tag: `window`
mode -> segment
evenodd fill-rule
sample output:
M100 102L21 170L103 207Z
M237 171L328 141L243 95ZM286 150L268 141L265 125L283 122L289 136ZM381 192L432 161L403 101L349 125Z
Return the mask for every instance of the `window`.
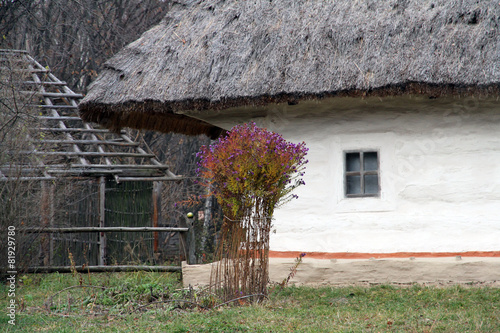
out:
M349 151L345 153L345 197L376 197L380 195L379 178L379 155L377 151Z

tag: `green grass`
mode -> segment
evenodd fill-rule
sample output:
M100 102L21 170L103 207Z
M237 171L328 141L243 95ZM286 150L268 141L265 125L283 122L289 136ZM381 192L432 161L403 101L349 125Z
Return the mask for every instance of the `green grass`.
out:
M6 308L8 300L6 285L0 285L0 331L13 332L242 332L500 332L500 289L496 288L475 286L427 287L416 285L409 287L378 286L370 287L323 287L319 288L301 287L288 287L271 291L269 299L259 304L236 306L225 306L209 309L194 306L186 302L174 302L150 303L159 300L186 299L203 304L209 304L210 299L206 292L182 290L178 274L136 272L132 273L105 273L85 275L57 274L18 276L22 282L16 287L17 301L23 308L17 312L16 326L9 325ZM81 285L103 286L107 289L83 287L66 288Z

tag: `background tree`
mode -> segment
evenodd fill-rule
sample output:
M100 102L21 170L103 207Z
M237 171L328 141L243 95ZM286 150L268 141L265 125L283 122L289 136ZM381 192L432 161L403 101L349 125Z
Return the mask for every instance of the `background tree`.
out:
M17 49L26 50L40 62L49 66L57 77L67 82L69 87L75 91L84 92L88 85L97 74L101 65L114 54L124 46L138 38L142 33L152 26L160 22L169 9L171 1L165 0L126 0L106 1L84 0L0 0L0 48Z
M22 264L29 255L27 248L36 240L32 237L20 237L19 233L26 225L27 221L40 220L40 203L42 199L40 188L40 182L32 180L21 180L24 175L21 165L30 161L35 166L37 161L32 155L23 154L22 152L33 149L29 137L31 128L38 127L38 120L34 115L37 111L31 106L34 96L25 93L21 93L22 81L28 79L26 68L19 68L17 56L6 57L3 53L0 63L0 229L5 236L9 227L15 227L16 243L17 269L21 270L27 266ZM7 256L2 255L7 253L7 243L6 239L0 242L0 253L2 253L0 267L0 276L7 271ZM5 181L8 176L15 178L15 181Z

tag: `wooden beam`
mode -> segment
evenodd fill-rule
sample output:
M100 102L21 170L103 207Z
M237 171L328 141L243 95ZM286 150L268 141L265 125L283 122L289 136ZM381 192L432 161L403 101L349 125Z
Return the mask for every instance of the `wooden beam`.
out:
M93 232L186 232L190 229L186 227L122 227L60 227L55 227L53 228L41 228L26 229L24 228L18 232L25 233L70 233Z
M185 179L184 177L180 176L174 176L176 177L169 176L166 176L162 177L120 177L120 181L122 182L135 181L179 181Z
M117 169L104 170L104 169L99 170L85 169L59 169L61 170L55 169L47 169L46 171L50 174L71 175L80 176L86 174L108 175L121 174L123 173L123 170Z
M47 140L43 139L45 140L32 140L32 142L40 143L61 144L83 144L85 145L100 144L118 146L130 147L134 147L139 145L139 143L133 143L123 142L104 140Z
M118 169L108 165L108 169L102 168L96 168L66 169L68 168L54 169L50 165L43 171L50 175L54 175L54 177L50 176L22 176L24 177L11 176L7 174L0 175L0 182L13 181L47 180L56 180L57 176L68 177L75 177L79 178L84 177L92 177L110 175L116 175L123 176L123 180L120 177L120 181L176 181L183 179L181 176L177 177L154 175L158 171L153 165L148 169ZM37 172L38 170L34 168L30 169L28 168L23 171L30 172ZM7 171L3 170L1 171L4 173Z
M147 170L152 169L156 170L161 169L169 169L169 166L165 165L134 165L118 164L114 164L116 165L112 165L112 167L121 169L145 169ZM70 166L74 167L83 168L89 167L87 168L110 168L111 166L107 165L97 164L84 165L80 164L73 164Z
M6 170L16 170L21 169L31 171L39 169L44 169L48 166L44 165L31 165L11 164L13 165L8 164L0 165L0 169L5 171ZM61 167L63 168L68 166L64 164L55 164L49 166L54 167Z
M148 266L144 265L126 266L106 266L101 265L97 266L64 266L42 267L30 267L27 269L27 273L50 273L54 272L65 273L70 273L74 269L79 272L119 272L142 271L169 272L181 272L182 268L179 266Z
M20 91L20 93L25 94L30 94L38 96L48 97L59 98L83 98L83 94L71 93L55 93L49 92L31 91Z
M124 170L110 166L106 169L80 168L68 168L68 165L63 166L55 165L45 165L39 169L34 166L28 166L24 167L20 166L17 168L0 167L0 171L7 174L11 177L15 177L19 173L27 173L40 172L41 168L49 174L55 173L62 174L72 174L79 175L87 173L99 173L103 174L116 173L123 173ZM152 173L159 170L153 168L152 166L152 170L145 170L145 174L137 174L140 176L147 176L148 173ZM10 171L14 171L14 176L10 176Z
M57 156L80 157L126 157L147 158L151 158L155 156L154 154L133 153L123 152L72 152L56 151L52 152L44 151L21 151L18 153L25 154L30 154L46 156Z
M65 128L67 129L59 128L32 128L32 130L46 131L51 132L71 132L92 133L112 133L108 130L104 129L92 129L72 128ZM120 132L125 133L123 130Z
M80 117L72 116L37 116L38 119L45 120L70 120L79 121L83 121Z
M57 178L55 177L47 177L42 176L38 177L0 177L0 182L15 181L31 181L38 180L36 181L51 180L57 180Z
M11 68L3 66L0 66L0 69L8 70L12 72L19 72L36 73L47 73L50 71L43 69L27 69L15 68Z
M47 109L45 108L54 109L75 109L79 108L77 106L69 105L29 105L27 106L33 107Z
M56 82L46 81L37 82L33 81L25 81L22 83L26 84L30 84L37 85L41 84L42 85L52 85L63 86L67 84L65 81Z

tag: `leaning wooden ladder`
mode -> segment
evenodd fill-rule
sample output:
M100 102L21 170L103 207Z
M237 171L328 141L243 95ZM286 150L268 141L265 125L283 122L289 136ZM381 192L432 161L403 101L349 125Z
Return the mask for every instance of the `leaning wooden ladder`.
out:
M52 181L62 177L83 177L99 179L99 227L91 229L99 234L99 266L105 266L106 232L115 231L123 231L134 232L133 228L111 228L105 226L105 178L112 177L116 182L139 181L154 181L153 198L154 211L152 228L138 228L134 231L151 231L155 233L154 252L158 247L158 231L187 232L188 228L158 228L158 222L161 205L160 195L162 181L179 180L183 178L171 173L168 167L159 161L154 154L146 152L139 144L133 140L122 130L117 133L113 133L106 129L94 128L91 124L83 122L78 115L78 102L84 96L74 92L62 81L52 74L49 68L44 67L25 51L19 50L0 50L0 68L25 74L17 84L21 89L20 93L38 101L29 106L35 110L39 126L31 129L31 133L37 133L28 139L31 143L30 149L19 153L32 156L32 163L24 165L0 165L0 181L10 181L37 180L42 182L43 195L48 196L42 201L50 202L50 196L54 190ZM27 231L52 233L61 232L88 232L88 228L71 228L64 230L51 227L50 212L46 212L42 218L42 229ZM162 270L177 270L180 268L168 266ZM110 267L110 271L118 268Z

